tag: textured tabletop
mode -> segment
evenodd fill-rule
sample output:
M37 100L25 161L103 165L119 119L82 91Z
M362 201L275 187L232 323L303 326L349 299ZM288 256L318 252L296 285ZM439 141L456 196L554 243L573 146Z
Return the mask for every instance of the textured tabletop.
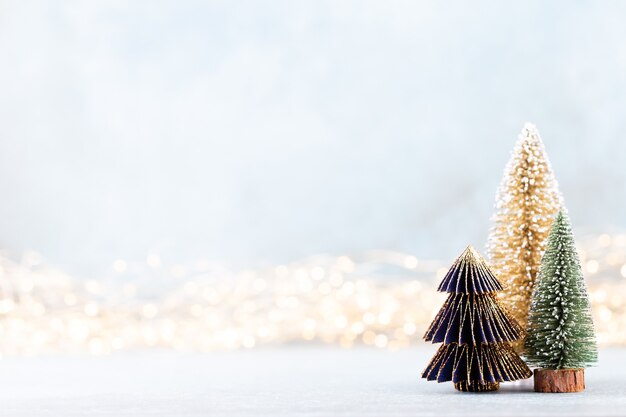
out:
M0 360L0 416L248 416L380 416L461 415L465 416L516 415L626 415L626 388L624 382L626 350L601 350L599 367L586 370L587 391L574 394L534 394L530 383L504 384L497 393L469 394L456 392L450 383L439 384L418 379L419 373L437 346L424 345L416 348L394 352L370 348L343 350L332 347L290 347L207 354L183 354L167 352L148 352L126 353L103 357L6 357Z

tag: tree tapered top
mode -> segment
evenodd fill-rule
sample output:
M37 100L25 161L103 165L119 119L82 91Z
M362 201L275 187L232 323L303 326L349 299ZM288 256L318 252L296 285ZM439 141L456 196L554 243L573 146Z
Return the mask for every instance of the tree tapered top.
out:
M438 287L438 291L443 292L466 293L479 293L501 291L503 288L490 269L482 256L470 245L469 245L453 264Z
M597 359L597 350L589 300L568 216L564 211L560 211L555 218L548 240L547 249L543 258L540 271L532 298L528 326L528 336L525 343L526 356L529 362L540 367L551 369L580 368L593 364Z

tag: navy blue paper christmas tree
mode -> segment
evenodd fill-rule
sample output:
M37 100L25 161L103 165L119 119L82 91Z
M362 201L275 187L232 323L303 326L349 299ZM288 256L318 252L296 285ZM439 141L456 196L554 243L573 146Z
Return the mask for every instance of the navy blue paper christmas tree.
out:
M498 390L500 382L530 378L532 372L512 348L510 342L520 339L523 334L523 329L506 311L498 301L496 293L503 289L484 259L473 247L468 246L451 267L439 286L438 291L450 293L446 301L425 334L424 339L436 343L443 343L422 374L423 378L440 382L452 381L456 389L462 391L481 392Z

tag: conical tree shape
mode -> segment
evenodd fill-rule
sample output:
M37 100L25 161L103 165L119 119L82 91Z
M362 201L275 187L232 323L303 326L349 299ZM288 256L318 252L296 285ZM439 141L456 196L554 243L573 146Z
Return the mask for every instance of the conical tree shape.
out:
M540 271L533 294L528 326L528 336L525 342L526 357L529 362L539 367L549 369L583 368L597 361L597 350L589 300L569 220L565 212L561 211L556 216L547 242L548 247L543 258Z
M424 337L425 341L444 342L423 373L421 377L440 382L453 381L456 389L463 391L489 391L498 390L500 381L509 381L528 378L532 373L512 348L509 342L519 339L523 333L522 329L499 304L496 294L502 287L483 258L469 245L454 263L440 284L438 291L450 293L448 298L431 324Z
M531 297L552 222L561 205L562 199L542 141L534 125L527 123L524 127L505 170L496 198L496 212L492 219L494 223L488 242L488 258L495 273L502 281L505 291L499 296L505 306L522 327L526 326ZM519 350L523 343L513 344Z

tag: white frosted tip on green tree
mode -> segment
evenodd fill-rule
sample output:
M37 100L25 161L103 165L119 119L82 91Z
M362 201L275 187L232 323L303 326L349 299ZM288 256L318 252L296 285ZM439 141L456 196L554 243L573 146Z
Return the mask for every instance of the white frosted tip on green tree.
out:
M597 361L597 349L589 299L577 252L569 219L562 209L554 220L547 242L547 248L542 261L532 298L528 322L528 333L524 348L527 360L530 364L547 369L558 369L581 368L591 365Z

